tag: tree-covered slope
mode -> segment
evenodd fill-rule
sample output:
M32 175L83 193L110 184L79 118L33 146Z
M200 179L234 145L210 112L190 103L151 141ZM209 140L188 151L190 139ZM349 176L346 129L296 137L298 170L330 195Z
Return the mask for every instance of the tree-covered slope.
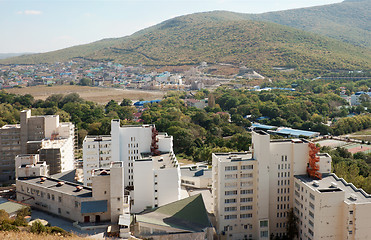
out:
M80 57L87 59L102 61L112 61L125 64L170 65L196 64L202 61L211 62L221 62L237 64L241 63L259 70L263 73L269 73L273 66L287 66L296 67L298 72L321 72L336 69L369 69L371 65L371 49L361 48L329 38L273 23L245 20L243 15L226 12L209 12L187 15L171 19L123 38L103 40L93 43L42 54L24 56L0 61L0 63L33 63L63 61Z
M260 20L265 20L292 27L299 29L316 33L331 37L342 41L351 43L355 45L371 48L371 0L348 0L341 3L313 7L266 13L253 15L250 15L251 19Z

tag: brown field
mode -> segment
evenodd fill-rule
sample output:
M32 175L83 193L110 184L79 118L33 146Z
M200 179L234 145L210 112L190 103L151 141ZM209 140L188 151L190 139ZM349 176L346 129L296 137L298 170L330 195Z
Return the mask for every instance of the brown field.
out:
M53 94L61 94L78 93L83 99L96 102L100 104L105 104L111 100L120 101L124 98L133 100L137 100L141 99L148 100L161 99L166 92L161 91L141 90L132 90L109 88L94 87L71 85L59 85L50 87L42 85L44 86L38 86L19 88L7 89L6 92L11 93L23 95L26 94L31 94L35 99L39 99L44 100L49 96Z
M5 240L13 240L17 239L24 240L55 240L62 239L77 240L88 239L90 238L86 238L77 236L64 237L56 235L39 235L26 232L10 232L12 231L6 232L0 231L0 239Z

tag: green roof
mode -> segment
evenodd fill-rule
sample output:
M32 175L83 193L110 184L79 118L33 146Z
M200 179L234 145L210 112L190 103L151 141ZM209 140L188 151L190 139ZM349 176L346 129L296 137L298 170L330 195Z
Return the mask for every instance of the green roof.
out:
M9 201L6 200L2 198L0 202L0 209L6 210L5 211L9 214L13 214L25 207L24 205L16 203Z
M212 226L209 220L207 211L204 205L204 202L201 194L198 194L160 207L145 211L137 215L136 216L136 221L171 227L186 230L193 232L199 232L204 229Z

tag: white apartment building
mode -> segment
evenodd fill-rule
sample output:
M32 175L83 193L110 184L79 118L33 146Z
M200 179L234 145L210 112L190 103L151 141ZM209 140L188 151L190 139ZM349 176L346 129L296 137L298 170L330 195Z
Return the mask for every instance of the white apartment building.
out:
M89 175L93 168L104 169L104 165L110 161L118 161L123 163L124 171L124 186L130 193L132 201L132 208L134 212L139 212L147 208L161 206L180 199L180 169L176 158L173 152L173 138L165 133L158 133L153 125L138 125L120 126L120 120L111 120L111 141L108 136L102 136L102 141L96 141L96 137L91 136L85 139L83 151L84 165L84 179L86 174L86 184L90 184ZM104 151L96 151L97 147L106 150Z
M367 194L361 189L356 188L342 179L340 179L334 174L324 174L322 180L314 180L306 175L299 175L295 177L294 198L294 214L298 217L299 235L299 240L330 239L365 239L370 239L371 233L371 215L371 195Z
M216 227L218 232L226 239L269 239L270 235L282 236L286 231L287 212L293 205L294 199L293 190L295 175L299 175L306 174L309 160L309 142L305 140L294 139L280 140L270 140L270 135L262 131L257 131L252 133L252 152L238 153L213 153L212 157L213 165L213 177L212 192L214 200L214 212L217 223ZM331 159L329 155L320 155L320 172L325 173L330 173L331 169Z
M47 139L43 139L41 142L41 146L39 150L40 161L45 161L49 166L49 170L51 175L57 173L69 171L74 169L74 137L67 137L69 138Z
M150 156L142 155L140 159L135 160L133 169L134 173L134 190L132 193L133 200L131 211L137 214L147 208L152 208L162 206L181 199L180 186L180 169L174 153L170 152L168 153L164 153L158 156Z
M111 136L86 136L83 142L83 164L84 186L91 186L92 182L91 178L92 176L92 171L96 169L109 169L110 164L111 160Z

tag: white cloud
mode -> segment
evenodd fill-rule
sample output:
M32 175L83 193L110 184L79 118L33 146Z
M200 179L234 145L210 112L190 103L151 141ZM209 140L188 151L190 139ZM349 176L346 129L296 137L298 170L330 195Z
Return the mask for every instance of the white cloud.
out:
M17 14L24 15L38 15L42 14L42 12L37 10L27 10L23 11L18 11Z

